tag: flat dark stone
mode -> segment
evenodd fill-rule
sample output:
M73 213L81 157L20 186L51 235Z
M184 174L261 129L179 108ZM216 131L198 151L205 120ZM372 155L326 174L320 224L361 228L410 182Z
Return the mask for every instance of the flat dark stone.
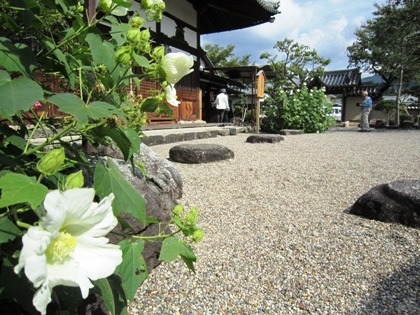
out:
M224 160L230 159L234 158L234 152L226 147L221 145L215 144L181 144L171 148L169 152L170 159L175 162L190 164L206 163Z
M299 135L303 134L303 131L298 129L282 129L284 130L280 130L279 134L282 135Z
M263 134L261 135L253 135L249 136L246 140L246 142L253 143L277 143L284 140L284 137L281 136L276 134Z

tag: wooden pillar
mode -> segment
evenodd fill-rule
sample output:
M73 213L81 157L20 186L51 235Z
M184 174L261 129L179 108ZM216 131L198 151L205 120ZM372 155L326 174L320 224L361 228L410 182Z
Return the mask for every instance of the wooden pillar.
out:
M256 133L259 134L260 126L260 106L261 98L264 98L264 94L265 94L264 90L265 84L265 74L263 70L261 70L255 75L257 76L256 83L256 95L257 99L256 104Z

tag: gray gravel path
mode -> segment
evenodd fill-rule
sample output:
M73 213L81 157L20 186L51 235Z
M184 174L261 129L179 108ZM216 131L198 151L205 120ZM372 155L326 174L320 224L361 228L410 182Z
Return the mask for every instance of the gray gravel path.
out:
M399 179L420 179L420 131L374 131L370 133L359 133L354 130L284 137L285 141L275 144L252 144L244 142L249 134L192 141L188 143L214 143L224 145L234 151L235 159L208 164L188 165L174 163L184 179L184 196L181 201L187 208L198 205L200 212L199 226L206 231L206 238L194 247L198 258L196 274L190 273L181 261L157 267L139 290L135 300L130 307L129 314L410 314L420 314L420 231L412 228L367 220L343 212L361 195L375 185ZM172 144L151 147L154 151L167 158Z

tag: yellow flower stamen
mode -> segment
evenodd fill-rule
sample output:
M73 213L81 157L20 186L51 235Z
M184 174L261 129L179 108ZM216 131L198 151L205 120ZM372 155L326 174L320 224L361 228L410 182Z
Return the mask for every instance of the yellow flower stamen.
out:
M73 253L77 242L75 238L70 234L66 232L62 232L60 235L53 239L49 245L46 250L46 255L48 263L63 263L68 256Z

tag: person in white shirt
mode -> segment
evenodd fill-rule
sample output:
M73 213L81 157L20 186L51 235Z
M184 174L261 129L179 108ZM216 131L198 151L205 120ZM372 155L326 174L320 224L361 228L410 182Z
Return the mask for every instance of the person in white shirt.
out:
M230 110L227 92L226 93L226 89L222 88L213 103L213 105L217 110L217 115L218 123L223 123L224 121L224 115Z

